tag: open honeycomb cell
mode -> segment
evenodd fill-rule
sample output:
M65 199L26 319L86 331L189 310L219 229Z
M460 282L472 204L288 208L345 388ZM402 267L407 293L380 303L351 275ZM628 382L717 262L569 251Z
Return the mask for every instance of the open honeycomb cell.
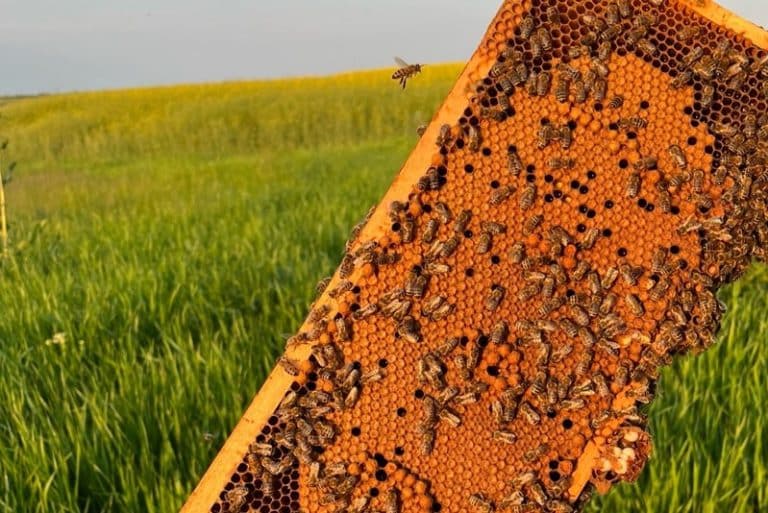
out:
M187 505L186 511L253 512L568 512L579 510L595 489L605 493L615 482L636 480L651 451L644 406L653 399L659 369L675 355L705 350L714 340L724 308L714 295L718 287L739 277L753 257L763 259L768 233L765 186L768 157L768 53L742 36L715 23L685 4L661 0L505 1L472 60L384 200L354 231L337 274L322 285L308 318L246 416Z

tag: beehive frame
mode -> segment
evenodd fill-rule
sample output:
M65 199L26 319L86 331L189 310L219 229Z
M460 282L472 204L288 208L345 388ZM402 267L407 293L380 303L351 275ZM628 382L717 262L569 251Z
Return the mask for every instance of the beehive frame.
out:
M529 1L506 1L492 22L486 35L446 100L433 119L387 193L357 235L356 241L392 240L392 222L390 209L392 202L407 200L427 170L443 164L436 152L435 142L440 136L443 125L457 127L457 120L464 118L464 124L482 108L481 104L474 104L475 112L466 110L480 95L477 84L488 77L510 38L509 31L518 28L524 15L532 8ZM309 369L300 367L298 378L279 366L270 375L181 511L186 512L211 511L212 507L226 495L225 485L231 480L256 437L268 423L289 389L303 384ZM666 0L670 5L663 8L701 17L700 22L710 20L709 31L719 26L723 32L719 35L734 41L744 38L747 46L752 45L758 49L768 48L768 34L758 27L741 19L712 2L704 0ZM609 480L594 480L593 471L601 457L598 445L588 440L572 469L571 482L562 495L573 503L589 481L607 488ZM699 139L691 145L695 154L690 158L708 172L712 171L712 151L702 151L706 146L716 147L716 136L706 131L707 123L702 122L697 133ZM558 104L568 103L568 109L563 108L562 115L573 118L577 130L601 130L607 127L594 125L595 120L588 108L573 107L573 101L559 102L552 100L552 113L558 114ZM286 354L290 361L307 362L314 343L289 344ZM329 284L326 291L316 304L331 303L334 309L338 309L338 301L328 296L344 279L339 270ZM648 344L651 340L642 340L647 336L642 329L624 336L627 346ZM524 143L518 142L519 152L524 161L531 161L526 152L537 145L532 135L531 140ZM631 3L636 12L644 6L651 10L659 9L656 2L649 0L636 0ZM694 95L694 88L685 86L668 93L672 96ZM592 2L573 2L573 4L591 4L594 10L600 11L611 2L595 0ZM578 192L589 184L588 176L582 184L575 179L564 182ZM737 276L744 263L740 261L727 270L728 280ZM564 3L557 1L533 2L542 13L548 5L558 6ZM612 408L617 410L634 402L619 396ZM698 248L677 247L675 254L699 254ZM309 320L300 328L299 333L310 333L314 326ZM520 112L525 112L527 101L512 101ZM632 144L621 143L628 148L617 148L616 153L632 150ZM719 197L715 194L713 210L721 209ZM762 59L762 54L752 49L751 59ZM517 202L525 187L518 187L517 194L512 201ZM642 55L633 56L631 52L621 57L642 60ZM353 276L360 276L370 270L355 269ZM633 474L639 471L645 459L641 456L639 468L627 472ZM632 97L632 91L623 91L622 99ZM614 150L609 141L605 149L608 155ZM674 106L686 100L673 99L669 103ZM538 109L542 105L531 100L532 109ZM455 127L452 132L452 138L460 138ZM594 207L585 203L587 215ZM296 509L294 501L284 507ZM669 72L658 70L657 78ZM516 93L523 94L525 88L520 86ZM604 101L606 110L611 98ZM647 59L644 66L653 67ZM561 211L570 208L563 203ZM496 164L490 168L507 167ZM450 168L446 173L452 173L457 170ZM631 116L627 116L627 123L631 124ZM490 110L498 104L485 107ZM483 500L492 500L479 494ZM537 201L547 201L541 196ZM499 183L492 189L499 190ZM664 164L667 169L673 166ZM642 433L633 436L642 437Z

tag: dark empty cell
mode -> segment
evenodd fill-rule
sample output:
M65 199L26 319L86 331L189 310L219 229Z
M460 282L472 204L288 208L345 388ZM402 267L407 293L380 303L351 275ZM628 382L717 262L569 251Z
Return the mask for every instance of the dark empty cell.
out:
M399 231L401 227L400 223L396 222L391 225L391 230L395 232Z
M682 259L681 258L678 262L678 266L679 268L684 270L684 269L688 268L688 263L686 260Z
M569 120L567 124L567 125L571 130L575 130L577 127L577 123L573 120Z
M360 370L361 368L361 363L358 361L354 361L352 364L352 368L356 370Z
M554 197L560 199L563 195L562 191L558 190L555 190L553 193Z
M697 144L697 138L694 136L692 136L687 139L688 145L693 146Z
M482 154L487 157L491 155L492 152L490 148L486 147L482 149Z
M469 342L469 340L467 336L462 336L460 339L460 345L462 345L462 347L466 347Z
M647 202L644 198L640 198L639 200L638 198L637 205L641 208L645 208L647 204Z
M432 208L430 204L424 204L423 206L422 204L422 209L425 213L429 213L432 212Z
M678 254L680 251L680 247L676 245L672 245L669 250L671 254Z
M466 119L468 118L462 117L459 119L459 123L462 124L467 124L468 120Z
M554 198L552 194L546 194L544 197L545 202L550 203L554 200Z
M552 175L548 174L546 175L545 175L544 179L546 183L551 183L554 181L554 177Z
M618 256L623 257L627 256L628 252L627 249L622 247L623 248L619 248L617 252Z
M587 228L584 224L580 224L578 225L577 226L577 231L581 233L585 232Z
M422 399L425 395L424 391L420 389L418 389L414 392L414 396L418 399Z
M384 368L386 368L388 365L388 360L384 358L380 359L379 359L378 363L379 367Z
M571 419L567 418L563 420L562 424L565 429L571 429L573 426L573 422Z
M351 291L352 291L353 294L359 294L360 292L360 287L358 286L354 286L356 287L353 287Z
M472 164L466 164L464 167L465 172L468 173L472 173L474 170L474 168Z
M625 169L627 168L629 164L627 160L625 159L621 159L619 162L619 166L621 169Z
M598 102L594 104L594 110L598 112L602 111L603 109L603 104Z
M472 116L472 109L468 107L468 108L465 109L464 114L467 118L468 117ZM484 78L484 82L486 82L486 85L492 85L492 81L491 80L486 78L485 80Z
M369 491L369 495L374 498L378 496L379 494L380 493L378 488L374 487L371 487Z
M693 108L690 106L686 106L683 110L684 114L689 115L691 115L693 112Z
M351 427L351 432L352 436L356 436L354 437L360 436L361 432L361 428L356 426L352 428Z
M609 130L616 131L619 129L618 124L614 122L609 124Z
M254 477L250 472L246 472L242 477L243 482L249 483L253 481Z
M706 145L704 149L705 153L711 155L714 153L714 148L710 145Z
M376 461L378 466L380 467L384 467L387 463L387 459L380 453L375 453L374 456L375 461Z
M585 185L583 185L579 187L579 192L582 194L586 194L589 192L589 188Z
M517 152L517 149L515 145L511 145L509 146L508 147L508 152L513 153Z
M316 383L311 381L307 383L306 386L309 391L315 391L317 386Z
M542 118L540 119L540 123L543 127L544 126L550 123L550 120L547 118Z
M479 120L475 117L471 117L469 121L470 125L475 126L476 126L479 124ZM489 105L494 105L493 100L490 100L488 101Z
M396 411L397 416L402 417L404 417L406 414L406 409L403 407L399 407Z
M399 446L396 446L394 450L395 455L400 456L402 456L404 453L405 452L403 447Z
M237 472L242 473L247 471L248 467L245 463L240 463L237 468Z
M645 208L646 211L649 212L653 212L655 208L655 205L652 203L648 203Z
M300 496L298 492L297 493L298 486L298 482L292 482L290 487L292 491L291 491L290 495L289 495L292 501L296 501L298 500ZM296 488L294 488L294 484L296 484L297 486Z
M232 483L236 483L240 482L240 478L241 479L239 474L236 473L231 476L230 480Z
M492 180L490 184L491 188L495 189L499 187L500 185L500 183L496 180Z
M590 169L587 173L587 178L591 180L596 178L597 175L595 171L591 170Z
M440 148L440 154L444 156L448 154L448 149L444 146Z
M499 368L496 366L489 366L486 368L486 372L491 376L498 376L499 374Z
M472 238L473 236L473 232L470 230L465 230L463 233L463 235L467 238Z
M271 416L268 421L268 424L272 426L273 426L277 425L279 421L278 417L274 416Z
M287 495L283 495L280 499L280 503L285 507L289 506L289 505L291 501L290 497ZM281 513L286 510L290 513L290 509L288 508L281 508Z
M534 164L529 164L528 166L527 164L526 171L528 173L534 173L536 168Z
M474 275L474 271L473 268L467 268L465 271L465 275L468 277L472 277Z
M387 477L387 473L384 469L380 469L375 472L375 477L378 481L382 482L386 481Z
M557 469L559 466L559 461L557 460L550 460L548 464L549 468L553 470Z
M606 200L604 204L604 205L606 209L610 209L613 208L614 204L615 203L611 200Z
M627 131L627 137L629 140L633 140L637 138L637 134L633 131L629 131L628 133Z
M576 180L572 180L570 183L571 188L574 189L579 189L580 185L580 182Z
M477 340L477 344L481 347L486 347L488 344L489 340L487 336L483 335L481 335Z
M218 513L221 511L221 507L220 504L216 503L211 508L211 513Z
M580 213L585 214L588 212L589 208L584 204L580 204L582 205L579 205L578 209Z
M491 260L492 264L496 265L500 263L501 260L499 256L497 255L493 255L491 258Z
M531 174L530 174L526 176L526 181L530 183L535 182L535 175Z
M455 144L456 146L456 148L461 149L465 146L463 139L457 139Z
M693 128L697 128L698 127L700 123L697 120L693 119L690 123Z
M436 502L434 502L431 509L433 513L440 513L440 512L442 509L442 507L440 503Z
M352 303L354 304L350 305L350 311L355 312L359 310L360 309L360 305L357 303Z
M549 477L551 481L557 481L559 480L561 476L559 472L552 470L554 471L549 472Z
M549 418L555 418L557 414L555 410L554 410L551 409L546 412L546 416Z

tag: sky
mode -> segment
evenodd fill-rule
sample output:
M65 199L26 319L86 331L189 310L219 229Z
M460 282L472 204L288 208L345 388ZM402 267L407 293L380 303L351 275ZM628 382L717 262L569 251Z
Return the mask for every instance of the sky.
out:
M128 87L135 86L325 74L348 70L392 66L394 56L421 63L467 60L501 1L491 0L0 0L0 95ZM720 4L761 25L768 25L768 9L761 6L764 0L721 0Z

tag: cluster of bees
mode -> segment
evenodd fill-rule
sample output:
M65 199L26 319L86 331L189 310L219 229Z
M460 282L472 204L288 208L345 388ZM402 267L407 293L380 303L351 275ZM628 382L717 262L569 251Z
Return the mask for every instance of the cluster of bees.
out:
M250 482L230 483L212 512L247 511L258 484L262 496L276 495L275 480L298 469L318 503L302 505L309 510L361 513L416 511L401 489L392 483L371 495L353 461L334 460L334 447L348 441L340 426L358 408L361 394L387 386L406 394L381 366L365 372L355 352L359 342L388 326L395 344L405 343L421 413L408 427L418 442L418 456L406 452L401 463L442 468L434 459L441 441L461 434L480 404L489 416L482 435L500 451L513 450L515 468L496 495L459 485L464 498L441 505L428 499L426 511L457 510L570 513L580 509L596 486L601 491L619 480L635 480L651 451L643 406L652 400L660 369L675 354L706 349L714 340L724 308L715 295L719 286L740 276L753 257L765 258L768 230L765 166L768 162L768 117L743 104L752 97L768 98L768 53L746 52L729 39L709 42L705 25L691 20L673 34L658 34L658 25L676 16L662 1L609 0L586 12L562 1L546 0L522 15L486 76L474 84L470 102L458 123L442 125L437 132L435 158L414 184L408 197L386 205L387 234L369 239L360 238L375 209L353 230L336 278L322 281L305 330L291 339L291 344L312 343L309 362L281 359L282 369L306 384L288 393L275 413L272 431L256 440L243 460L243 471L255 477ZM630 260L624 246L608 258L601 256L612 233L594 226L573 227L545 216L543 185L533 171L567 177L586 164L572 155L584 129L572 121L543 120L535 130L535 151L558 152L547 159L530 158L532 151L505 140L504 168L481 169L497 126L514 123L518 92L565 107L616 113L610 129L638 141L654 124L652 116L626 112L626 97L615 92L616 63L629 54L656 68L673 45L686 49L664 60L670 91L690 90L694 102L685 113L694 128L703 123L716 142L709 153L710 170L679 141L657 148L636 143L637 157L622 160L617 172L599 170L622 184L624 199L650 213L654 206L669 220L669 239L645 250L648 258ZM455 293L449 284L480 272L478 261L507 267L482 288L476 304L485 327L464 327L463 333L446 335L447 325L464 323L461 294L478 294L478 288ZM445 193L452 181L475 172L507 176L493 182L479 209ZM556 429L582 452L588 443L597 445L596 457L587 463L587 480L574 481L581 458L555 457L565 450L548 435ZM404 83L422 68L404 65L393 77ZM725 116L724 98L743 107L735 120L732 107ZM633 227L626 225L622 238L630 247ZM572 188L587 196L590 190L577 182ZM694 251L676 243L695 239ZM563 44L564 33L578 34ZM459 269L459 260L476 266Z

